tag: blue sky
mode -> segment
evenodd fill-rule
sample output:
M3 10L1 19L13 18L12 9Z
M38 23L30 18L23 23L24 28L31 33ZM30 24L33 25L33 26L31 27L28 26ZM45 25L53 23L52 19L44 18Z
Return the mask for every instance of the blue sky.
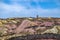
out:
M34 17L37 15L38 15L42 17L60 17L60 0L0 0L0 18L4 18L15 17L31 17L29 16Z

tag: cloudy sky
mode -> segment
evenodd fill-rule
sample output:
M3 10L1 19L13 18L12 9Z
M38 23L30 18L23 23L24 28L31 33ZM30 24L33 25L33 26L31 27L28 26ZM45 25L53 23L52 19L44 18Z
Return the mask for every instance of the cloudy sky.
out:
M4 18L15 17L31 17L29 16L34 17L37 15L38 15L42 17L60 17L60 0L0 0L0 18Z

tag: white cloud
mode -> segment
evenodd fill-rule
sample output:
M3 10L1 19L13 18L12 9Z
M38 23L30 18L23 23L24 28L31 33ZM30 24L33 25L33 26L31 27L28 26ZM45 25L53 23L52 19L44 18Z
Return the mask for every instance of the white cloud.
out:
M19 12L25 9L25 7L17 5L10 5L2 3L0 7L0 9L3 9L1 10L9 13L10 12Z
M27 12L25 13L29 12L27 13L31 12L35 12L33 11L41 13L54 12L54 14L57 10L58 13L60 10L60 9L55 8L57 9L44 9L40 7L36 8L32 8L28 9L26 7L19 5L10 5L2 3L0 7L2 10L2 11L9 12L25 12L23 13ZM30 4L30 6L31 6L31 5Z
M57 8L53 9L44 9L40 7L34 8L32 8L30 4L27 5L31 8L29 9L25 8L28 6L23 6L16 3L13 3L15 4L9 5L4 3L0 3L1 6L0 7L1 11L0 9L0 13L1 15L6 14L10 14L8 15L13 14L15 15L20 14L25 14L29 15L29 14L33 15L34 13L37 14L44 14L42 15L49 14L57 14L57 16L60 12L60 9ZM14 1L16 2L18 1L16 0ZM18 0L19 2L21 0ZM11 1L13 2L14 0ZM40 1L42 2L43 0ZM35 1L37 0L33 0ZM27 0L25 0L25 1L26 1Z

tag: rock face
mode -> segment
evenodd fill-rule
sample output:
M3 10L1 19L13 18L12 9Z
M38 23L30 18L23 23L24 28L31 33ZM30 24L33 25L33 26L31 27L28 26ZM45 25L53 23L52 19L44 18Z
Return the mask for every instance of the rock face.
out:
M21 20L21 19L17 19L16 21L15 19L3 20L4 21L0 20L0 36L4 35L3 36L9 36L10 38L14 36L15 37L15 36L23 36L24 35L25 36L27 34L27 37L29 34L34 34L34 36L30 36L30 37L29 36L27 40L29 40L29 38L31 37L32 38L34 37L34 39L31 40L35 40L36 37L38 38L42 38L42 39L37 39L37 40L44 40L43 38L46 38L47 37L47 38L50 38L50 37L53 38L52 35L50 36L50 33L53 33L53 34L60 34L60 21L51 20L50 19L48 21L45 21L44 19L41 19L41 20L35 20L35 19L33 19L31 20L31 19L23 19ZM38 35L38 36L35 36L35 34L41 34L40 36ZM45 40L53 40L53 39L45 39ZM12 34L10 37L9 34ZM20 40L20 39L16 39L16 40ZM46 35L47 32L48 36ZM24 39L21 39L21 40L24 40ZM1 27L2 25L3 27ZM17 35L15 35L16 33ZM45 34L45 36L43 36ZM56 37L56 35L54 37ZM60 36L57 36L60 37ZM14 39L11 39L14 40ZM6 35L6 34L8 34ZM12 36L12 35L14 35ZM41 35L43 35L41 36ZM49 36L49 37L48 37ZM6 38L7 38L7 37ZM26 38L25 38L26 39ZM54 39L55 40L55 39Z
M18 27L14 24L8 23L10 24L6 24L5 26L8 30L7 31L8 34L13 33L15 33L15 29Z
M42 34L47 33L52 33L57 34L58 32L58 30L56 26L51 29L47 29L46 31L42 32Z
M46 27L37 27L36 30L45 31L46 29Z
M39 22L39 21L37 21L35 22L35 21L30 21L30 20L23 20L21 24L19 24L19 26L16 25L16 24L13 24L13 23L8 23L8 24L5 24L5 26L8 30L7 31L8 34L10 34L10 33L15 33L15 34L18 34L22 32L28 32L32 34L36 33L38 31L40 32L43 31L43 35L44 33L50 33L51 32L51 33L57 33L57 31L58 29L56 27L53 27L54 24L54 22ZM47 29L47 27L53 27L53 28L50 29ZM60 29L59 29L60 30ZM46 31L45 31L46 30Z
M4 27L0 27L0 36L8 34L7 33L7 31L8 29Z
M43 25L45 27L50 27L54 25L54 22L44 22L39 25L42 26Z
M37 25L37 24L28 20L25 20L21 23L22 24L17 27L19 28L16 28L16 33L19 33L25 30L25 28L32 26ZM29 30L32 32L34 30L30 29ZM28 29L27 29L27 30L28 30Z
M16 24L11 23L5 24L5 26L8 30L6 31L9 33L19 33L24 31L28 31L32 33L35 32L34 29L30 28L29 27L37 25L37 24L28 20L24 20L21 24L18 25L20 26L16 26ZM25 29L28 28L30 29Z
M34 29L30 28L29 29L25 29L24 32L28 33L29 31L29 34L34 34L36 31Z

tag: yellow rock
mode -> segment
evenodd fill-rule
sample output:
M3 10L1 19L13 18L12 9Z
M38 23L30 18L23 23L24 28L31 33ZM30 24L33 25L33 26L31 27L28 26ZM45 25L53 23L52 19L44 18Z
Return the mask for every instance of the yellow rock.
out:
M40 20L42 19L37 19Z
M12 20L10 20L14 23L18 23L16 21Z
M15 20L16 22L20 22L20 20Z
M32 20L32 18L27 18L30 20Z
M57 34L58 32L57 26L55 26L51 29L48 29L45 31L40 34L48 33L52 33Z
M2 23L7 23L7 21L6 20L2 20Z
M0 25L2 25L2 22L0 22Z

